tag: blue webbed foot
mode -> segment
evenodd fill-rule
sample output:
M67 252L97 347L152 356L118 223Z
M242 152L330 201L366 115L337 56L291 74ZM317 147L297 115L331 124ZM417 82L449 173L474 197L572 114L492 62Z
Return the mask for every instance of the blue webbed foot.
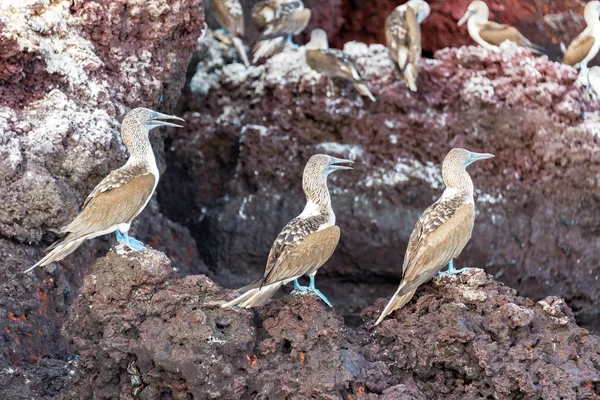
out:
M302 292L309 290L310 289L306 286L303 286L299 284L297 279L295 279L294 282L294 290L296 290Z
M316 289L314 281L314 276L310 276L310 283L308 289L310 291L314 293L325 302L328 306L332 307L332 305L329 300L325 297L320 290Z
M134 238L129 236L127 232L125 232L124 236L123 233L122 235L118 229L114 232L116 233L117 241L121 244L126 246L135 251L139 251L145 248L145 245L140 241Z
M289 46L293 47L296 51L300 46L294 43L293 43L291 35L288 35L286 40L286 44L291 45Z
M227 36L231 36L229 32L223 28L220 28L219 30L218 28L216 32L218 32Z

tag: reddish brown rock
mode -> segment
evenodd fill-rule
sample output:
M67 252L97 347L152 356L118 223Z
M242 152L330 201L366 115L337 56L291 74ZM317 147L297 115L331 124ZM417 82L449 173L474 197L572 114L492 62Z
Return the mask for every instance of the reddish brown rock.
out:
M386 302L382 299L363 313L364 325L355 330L346 326L342 318L313 295L288 295L255 310L224 309L219 306L235 295L222 290L204 276L173 277L167 257L154 250L119 255L117 250L98 260L85 280L80 297L75 302L64 332L80 356L73 382L62 393L62 399L129 398L133 388L126 366L135 365L144 386L139 394L140 399L177 398L214 399L226 398L421 399L496 398L593 399L600 388L600 340L575 324L572 313L560 298L547 298L537 303L515 295L515 291L496 282L481 270L475 269L458 276L445 278L438 284L427 284L417 292L415 300L373 329L372 324Z
M458 260L460 266L482 265L522 294L538 300L550 295L564 296L582 325L598 331L600 258L598 176L600 169L597 103L586 103L575 83L577 72L570 67L532 56L511 44L503 45L501 52L490 52L476 46L438 51L434 60L423 62L418 93L412 94L397 79L396 69L383 46L353 43L346 46L378 100L371 105L350 88L339 84L335 97L326 98L325 79L305 73L302 50L278 55L262 66L247 69L232 63L233 51L208 38L186 96L188 128L173 133L169 145L169 168L158 195L167 215L191 228L213 279L229 287L240 287L262 275L271 243L285 223L301 212L304 202L300 181L303 165L313 153L326 153L356 159L355 171L337 173L329 179L334 208L341 231L341 241L332 259L318 272L317 283L346 317L357 319L359 310L376 298L391 294L400 280L402 260L410 232L421 213L443 190L439 165L450 148L461 147L497 154L494 160L470 168L475 184L478 215L472 240Z

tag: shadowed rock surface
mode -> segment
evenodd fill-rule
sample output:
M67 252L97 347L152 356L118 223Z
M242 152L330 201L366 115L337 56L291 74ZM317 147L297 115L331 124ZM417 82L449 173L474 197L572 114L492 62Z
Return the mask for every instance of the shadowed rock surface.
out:
M59 232L79 211L79 206L95 185L111 171L124 163L127 155L119 134L119 122L128 110L135 107L149 107L169 112L177 100L184 84L187 62L203 26L201 0L181 0L120 1L97 0L93 1L45 1L3 2L0 7L0 370L6 376L4 368L28 367L40 360L35 375L53 374L52 359L66 360L69 350L60 334L60 329L88 267L115 239L106 237L87 242L66 260L26 275L21 272L43 257L42 249L58 238ZM201 266L193 240L186 229L162 216L154 199L132 230L141 239L167 252L181 270L190 265ZM22 385L35 389L29 398L43 396L37 378L10 379L15 388L15 396L26 396L28 392ZM162 134L155 132L157 148L162 150ZM19 370L13 376L31 376L30 371Z
M342 233L335 255L318 273L317 283L345 317L357 319L359 310L379 297L391 295L400 279L402 260L411 230L423 210L442 194L441 161L453 146L494 153L497 158L468 168L475 182L477 217L472 240L457 261L460 266L481 265L524 295L538 300L550 295L564 296L582 325L599 331L600 277L599 193L600 154L598 102L586 103L575 83L577 72L570 67L535 57L511 44L504 44L501 52L491 52L476 46L438 51L433 60L424 60L416 94L411 94L399 80L397 71L383 46L349 43L346 47L378 101L371 105L348 86L338 83L335 97L326 97L326 79L305 71L303 50L278 55L261 66L246 69L233 61L233 51L208 37L198 52L201 61L185 92L186 119L191 122L186 129L170 132L167 179L163 179L159 197L167 216L190 227L213 279L228 287L240 287L261 276L271 244L283 225L301 212L305 200L301 188L301 170L311 154L326 153L356 160L355 171L343 171L330 177L333 207Z
M133 388L126 370L129 363L134 361L141 374L144 387L139 395L140 399L177 398L210 399L235 398L270 399L461 399L497 398L502 399L593 399L600 391L600 340L575 324L571 311L561 299L551 296L537 303L523 298L478 269L422 287L413 301L373 330L372 323L385 304L382 299L363 313L364 324L355 330L344 325L342 318L313 295L290 295L255 310L223 309L219 305L235 295L220 288L203 276L173 277L168 259L156 250L121 254L117 248L98 260L84 281L80 296L75 302L63 332L81 356L72 385L62 394L64 399L129 398Z

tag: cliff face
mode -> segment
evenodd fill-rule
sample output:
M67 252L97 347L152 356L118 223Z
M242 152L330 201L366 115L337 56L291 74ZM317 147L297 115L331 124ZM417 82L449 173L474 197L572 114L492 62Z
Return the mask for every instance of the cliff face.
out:
M340 244L332 260L320 270L317 281L346 317L356 318L362 307L393 292L400 278L402 260L410 232L421 213L443 190L440 168L444 156L453 146L494 153L497 158L469 167L474 180L477 215L473 238L457 262L461 266L481 266L524 295L538 300L552 294L566 298L582 325L598 330L599 220L598 176L600 169L597 103L586 103L575 84L576 70L532 55L512 45L503 45L501 51L490 52L476 46L437 51L433 60L424 60L416 94L411 93L399 82L396 69L382 45L347 44L346 50L357 58L357 65L378 100L374 104L364 100L350 87L338 82L336 95L326 97L326 80L306 71L302 50L280 54L263 65L246 69L233 62L233 52L207 36L198 53L200 61L185 93L186 118L192 123L169 136L168 178L162 181L159 197L168 216L189 226L216 281L229 287L241 287L262 274L269 248L280 229L303 209L304 197L301 188L301 170L311 154L326 153L356 160L355 170L338 172L330 177L333 205L342 234Z
M84 281L80 297L75 302L63 332L80 356L78 370L63 397L67 399L130 398L133 390L141 387L140 399L178 398L213 399L233 398L296 399L317 398L340 399L435 399L484 398L594 399L600 390L599 356L600 340L576 325L571 312L561 298L549 297L537 302L520 297L478 268L457 276L445 278L436 285L428 284L417 292L416 300L376 328L371 325L384 305L383 300L363 312L363 324L355 330L346 326L342 318L313 295L289 295L254 311L221 308L220 304L233 296L202 275L174 278L168 259L161 253L151 250L135 253L125 253L117 249L97 261ZM132 385L127 365L137 368L141 380Z
M131 107L149 107L169 111L174 105L184 84L187 62L204 25L200 0L138 1L98 1L61 1L3 2L0 8L0 205L0 367L29 365L44 357L65 359L70 352L60 334L60 328L87 268L100 251L105 251L113 238L98 239L86 244L62 264L50 266L25 276L22 272L42 257L42 249L56 239L61 228L75 216L84 198L106 174L124 163L127 155L120 139L118 121ZM201 265L193 242L187 230L163 217L154 201L137 223L141 238L168 252L178 266ZM156 132L157 149L162 150L162 135ZM28 393L24 390L18 395L41 396L43 392ZM54 373L51 365L37 376Z

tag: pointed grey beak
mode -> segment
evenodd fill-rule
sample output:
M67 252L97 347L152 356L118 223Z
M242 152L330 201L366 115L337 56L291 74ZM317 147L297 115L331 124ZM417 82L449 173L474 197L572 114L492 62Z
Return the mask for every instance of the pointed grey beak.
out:
M460 27L461 26L475 13L473 10L467 10L466 12L460 20L459 20L457 25Z
M476 161L487 159L489 159L495 157L493 154L487 153L481 153L469 152L469 154L466 165L468 166L469 165Z
M158 112L153 112L150 117L150 118L146 123L149 129L162 126L169 126L182 128L182 126L174 123L163 121L161 120L176 120L185 122L185 120L179 117L172 115L163 114Z
M331 157L328 168L329 172L332 172L336 170L349 170L354 169L350 166L342 165L335 165L338 164L354 164L354 162L353 161L339 158Z

